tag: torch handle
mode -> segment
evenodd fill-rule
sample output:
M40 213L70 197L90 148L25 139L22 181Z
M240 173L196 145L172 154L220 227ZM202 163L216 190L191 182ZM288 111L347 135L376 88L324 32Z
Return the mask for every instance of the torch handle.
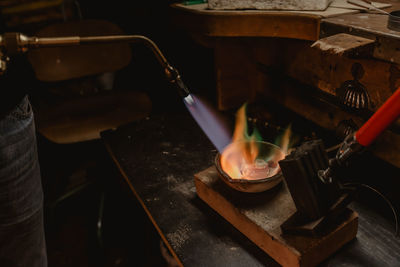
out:
M400 87L394 93L373 115L355 134L356 141L363 146L367 146L371 144L386 128L400 116Z

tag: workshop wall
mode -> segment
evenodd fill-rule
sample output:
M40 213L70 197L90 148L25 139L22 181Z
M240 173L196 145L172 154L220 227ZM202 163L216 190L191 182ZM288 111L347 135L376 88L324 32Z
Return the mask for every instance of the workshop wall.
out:
M84 0L80 2L83 17L89 19L104 19L115 23L119 26L128 34L141 34L149 37L157 44L171 65L177 68L186 84L192 92L202 94L214 102L215 96L215 91L213 51L194 42L189 35L171 22L169 5L175 1L141 1L135 2L134 6L128 1L105 1ZM116 82L131 84L133 89L146 91L153 102L153 110L160 110L181 108L183 104L179 96L169 85L165 79L162 70L152 54L147 48L140 45L133 45L133 60L126 70L121 71Z

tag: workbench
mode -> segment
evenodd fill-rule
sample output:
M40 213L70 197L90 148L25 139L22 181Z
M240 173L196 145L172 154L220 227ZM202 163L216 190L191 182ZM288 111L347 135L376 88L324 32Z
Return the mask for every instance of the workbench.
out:
M179 28L186 32L198 43L213 50L216 86L217 105L220 110L236 109L246 101L251 102L263 99L271 99L328 130L336 131L341 123L351 121L352 128L357 129L385 102L400 85L400 33L387 29L387 15L328 7L327 11L317 12L303 11L299 12L255 10L209 10L207 4L195 5L172 4L171 9L171 18ZM370 149L380 158L400 168L400 121L397 121L391 129L384 132ZM350 81L359 82L369 99L366 107L361 109L349 108L344 105L342 87ZM329 47L333 44L339 44L341 52L337 52L333 49L322 49L323 45L313 47L314 42L321 42ZM393 0L382 0L392 5L385 11L400 10L400 3Z
M266 254L197 197L193 175L213 165L216 150L185 109L178 113L156 114L137 122L122 126L116 130L103 132L102 138L108 151L123 177L127 186L140 203L171 253L181 266L247 266L280 266ZM400 262L400 239L395 239L393 222L377 214L374 210L366 208L363 204L353 202L350 207L359 213L359 227L357 238L342 248L335 254L320 265L323 266L380 266L398 266Z

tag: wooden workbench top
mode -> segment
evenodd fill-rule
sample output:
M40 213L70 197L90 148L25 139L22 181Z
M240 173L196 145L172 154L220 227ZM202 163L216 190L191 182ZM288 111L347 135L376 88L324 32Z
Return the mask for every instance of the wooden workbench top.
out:
M191 33L200 34L211 37L279 37L309 40L318 40L320 32L320 21L332 27L339 26L368 32L372 35L376 34L385 35L400 39L400 32L393 31L386 28L387 22L387 16L382 14L368 13L356 8L340 8L346 5L345 0L336 0L333 4L324 11L284 11L262 10L209 10L207 4L188 5L180 4L175 4L171 5L174 21ZM385 7L385 10L389 12L393 10L400 9L400 4L392 0L382 0L374 4L380 7Z
M171 9L173 21L192 33L213 37L282 37L309 40L317 40L319 35L320 16L314 14L270 11L249 10L233 11L207 10L207 4L193 5L187 6L180 4L173 4Z
M344 32L348 32L346 30L351 29L349 33L353 32L364 33L360 35L374 37L379 36L383 36L400 40L400 31L394 31L387 28L388 16L383 14L373 13L364 13L350 14L344 14L337 16L322 19L322 23L327 25L327 27L342 27ZM384 10L390 12L396 10L400 10L400 2L396 2L392 0L386 1L392 5L392 6Z
M172 6L173 8L185 10L185 11L195 13L202 15L237 15L250 16L259 14L263 14L271 16L278 15L283 15L290 14L296 16L315 16L325 18L332 17L344 14L351 14L358 13L360 9L355 9L343 8L345 0L335 0L339 3L330 5L326 10L318 11L299 11L281 10L283 11L275 10L263 10L257 9L235 10L214 10L208 9L208 4L185 5L183 4L173 4Z
M103 133L102 137L110 154L123 175L132 192L137 198L173 255L183 266L235 266L240 267L279 266L277 263L197 197L194 182L194 174L207 168L213 164L216 151L210 142L186 111L182 109L180 113L172 114L154 115L144 120L121 127L116 130ZM371 267L397 266L400 261L400 240L393 236L393 226L392 222L380 216L375 212L358 203L353 203L351 207L359 213L359 230L356 238L319 266L331 266L340 267L351 266L356 267L373 266Z

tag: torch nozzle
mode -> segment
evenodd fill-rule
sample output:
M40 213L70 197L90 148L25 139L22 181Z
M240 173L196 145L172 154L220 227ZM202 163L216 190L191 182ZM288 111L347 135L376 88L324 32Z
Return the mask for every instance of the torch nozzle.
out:
M181 79L179 75L174 81L171 81L175 86L182 98L185 98L190 95L190 93L188 89Z
M190 95L190 92L187 87L182 80L180 75L178 71L175 68L168 64L165 69L165 74L169 82L174 85L181 97L185 99L187 97Z
M184 102L189 105L193 105L195 101L194 100L194 99L190 93L189 96L188 94L185 98L184 96Z

